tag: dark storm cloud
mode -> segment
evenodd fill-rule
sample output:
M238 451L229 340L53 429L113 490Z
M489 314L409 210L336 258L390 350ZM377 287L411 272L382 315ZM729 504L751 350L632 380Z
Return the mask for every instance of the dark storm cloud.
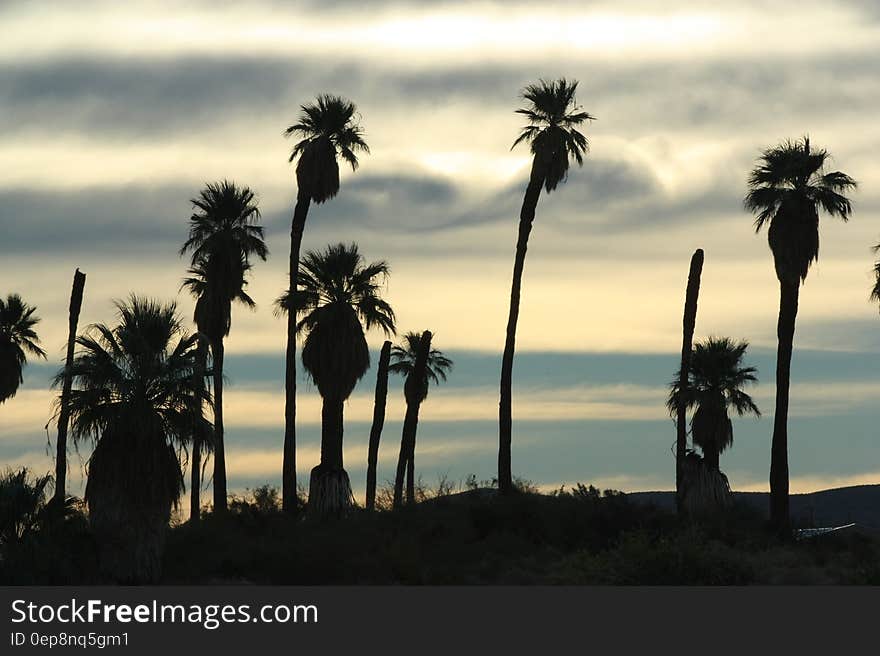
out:
M70 251L99 252L110 255L134 251L147 251L158 245L172 249L186 238L186 221L192 212L188 200L195 190L182 187L157 187L128 186L115 188L87 188L69 191L47 190L0 190L0 253L13 255L46 252Z
M242 129L267 113L289 110L292 119L300 104L322 91L341 93L374 110L390 104L408 105L415 108L469 100L487 107L516 107L518 91L524 83L541 76L567 75L581 80L579 100L606 125L625 132L640 131L640 125L663 125L669 128L741 132L770 115L791 117L794 129L810 128L835 115L872 109L880 82L875 75L876 53L843 57L777 58L772 61L749 58L639 64L612 62L551 61L529 65L451 66L414 72L390 62L382 66L367 66L351 58L253 57L194 57L116 60L72 59L0 64L0 102L5 130L42 132L48 124L57 132L86 133L104 138L137 135L156 137L200 129L232 120L242 120Z
M150 248L173 249L186 238L186 220L192 212L189 200L197 191L196 185L90 187L68 190L0 189L0 254L101 250L109 255L145 251ZM526 180L477 200L464 195L452 179L427 175L374 175L359 173L349 179L333 202L314 207L311 236L338 240L341 227L353 238L381 232L389 237L449 232L466 227L516 221ZM557 192L541 200L542 222L562 233L623 232L690 220L696 216L707 218L732 209L738 211L737 199L713 189L693 197L666 197L648 171L624 162L590 158L582 169L572 171L570 178ZM261 208L267 236L285 233L289 228L290 206L263 202ZM431 250L430 241L421 240L420 248Z

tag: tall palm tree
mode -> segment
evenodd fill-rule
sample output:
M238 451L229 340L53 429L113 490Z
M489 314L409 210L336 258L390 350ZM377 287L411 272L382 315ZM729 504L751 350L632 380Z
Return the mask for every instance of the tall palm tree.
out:
M190 219L189 237L180 250L180 254L191 253L190 276L183 283L197 299L194 319L200 333L210 341L213 364L212 369L214 380L214 512L223 513L227 510L227 490L223 414L223 381L224 339L231 330L231 303L236 300L253 309L254 303L244 291L251 256L266 260L268 250L263 238L263 229L258 223L260 216L254 193L246 186L239 187L233 182L208 183L191 202L195 210Z
M33 327L41 320L33 314L37 308L27 305L18 294L9 294L6 299L0 298L0 404L14 396L23 380L23 369L27 362L28 355L46 359L46 353L39 345L40 341Z
M575 95L578 83L562 78L551 82L543 80L527 86L521 94L527 106L515 111L528 119L529 125L525 126L513 144L528 143L533 156L530 176L521 209L512 282L509 314L501 372L499 414L499 448L498 469L499 489L505 493L512 490L511 452L512 412L512 376L517 322L519 313L520 294L526 251L538 201L542 187L550 194L566 179L572 158L580 166L588 149L588 140L577 128L584 122L595 118L576 104Z
M752 397L741 388L757 381L755 367L743 366L743 359L749 344L745 341L737 342L728 337L711 337L694 345L690 360L688 379L684 388L681 387L679 374L671 384L667 405L671 415L676 415L679 408L694 409L691 421L692 442L702 450L706 466L715 471L719 471L719 456L733 444L733 429L729 414L730 408L740 416L751 414L760 417L760 411Z
M432 335L429 330L422 333L409 332L404 335L401 345L394 345L391 354L392 361L388 371L405 377L404 392L407 405L395 484L394 502L397 507L401 502L404 470L406 468L406 491L407 503L414 503L414 458L417 426L420 407L427 397L430 383L437 385L446 380L448 371L452 368L453 362L440 351L431 347Z
M289 290L298 290L298 268L303 232L311 201L320 204L334 197L340 191L338 157L342 157L354 171L359 166L357 152L369 153L358 118L355 104L339 96L320 94L315 103L303 104L297 122L285 130L285 136L295 136L300 138L293 148L289 160L299 159L296 170L298 192L291 224L291 245L289 259ZM295 513L297 500L296 477L296 314L288 313L285 382L285 425L282 482L282 504L285 512Z
M305 335L302 353L303 365L323 399L322 417L321 462L311 471L309 493L309 513L319 516L337 516L344 513L353 503L350 482L343 465L343 404L369 367L370 357L364 331L375 327L390 335L395 333L395 315L390 305L381 298L381 287L390 271L388 264L382 260L367 264L355 244L339 244L328 246L324 251L308 251L300 264L299 287L295 302L296 314L302 317L296 325L297 332ZM290 315L291 301L286 291L278 300L278 307Z
M784 531L789 525L789 485L787 433L791 360L800 285L805 281L811 264L819 258L819 210L847 221L852 212L851 202L844 194L858 185L851 177L839 171L826 172L824 168L829 156L825 149L811 149L809 137L794 141L788 141L764 151L748 180L749 190L744 200L745 208L756 215L756 232L769 223L768 238L780 287L780 305L777 328L778 342L776 374L776 399L771 453L770 486L771 522Z
M88 462L88 478L85 494L89 517L99 543L102 570L109 578L122 582L149 582L158 579L165 532L172 509L176 506L184 486L180 455L201 418L201 403L211 403L203 385L198 385L193 374L197 366L197 336L185 334L174 303L164 304L132 295L127 302L117 302L118 322L113 328L103 324L93 325L77 339L78 351L70 370L75 384L70 399L71 435L76 442L90 441L94 448ZM56 375L55 385L63 383L64 369Z

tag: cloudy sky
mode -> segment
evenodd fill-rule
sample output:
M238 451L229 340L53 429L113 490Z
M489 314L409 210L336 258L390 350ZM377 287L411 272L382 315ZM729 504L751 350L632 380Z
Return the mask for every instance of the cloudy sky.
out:
M236 309L227 349L227 450L231 488L280 483L285 325L271 313L271 301L285 285L289 222L296 187L282 130L296 120L299 105L327 91L356 101L371 150L356 173L344 171L340 195L309 214L303 248L319 248L333 241L357 241L369 259L387 258L393 268L387 291L403 331L429 329L457 365L447 385L432 392L422 411L416 463L425 481L493 476L497 449L497 388L518 213L530 161L526 149L509 150L520 124L518 91L532 80L562 76L579 79L578 102L598 119L587 127L591 155L555 193L541 198L527 258L515 370L514 472L545 487L580 481L626 490L671 488L674 428L663 407L666 385L676 367L684 286L690 254L699 246L707 251L696 336L725 335L748 339L761 382L753 391L766 417L735 421L735 447L721 459L735 489L767 490L778 291L765 234L757 235L741 205L747 172L762 148L805 133L833 153L833 164L861 182L851 223L822 220L822 255L802 294L793 371L790 453L793 491L880 481L878 435L880 316L868 300L873 245L880 241L880 131L875 115L880 102L880 12L873 1L667 2L448 3L444 2L140 2L31 3L3 0L0 14L0 293L18 292L39 308L40 331L50 362L27 367L24 390L0 408L0 463L48 471L49 378L63 358L71 277L77 266L89 275L81 324L113 321L112 301L133 292L177 300L183 316L191 316L192 302L177 291L186 266L176 253L186 236L191 198L206 181L231 178L257 191L272 257L254 268L251 289L258 311ZM369 372L346 407L346 463L358 496L362 494L374 375ZM300 477L318 460L320 402L313 385L303 385L299 399ZM379 480L391 478L404 408L400 381L393 385L380 459ZM89 451L71 460L76 493Z

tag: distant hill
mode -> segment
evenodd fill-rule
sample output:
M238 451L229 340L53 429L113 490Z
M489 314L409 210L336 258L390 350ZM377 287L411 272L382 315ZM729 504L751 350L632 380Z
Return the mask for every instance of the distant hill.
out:
M837 526L854 522L866 528L880 530L880 485L862 485L820 491L804 494L792 494L790 498L792 517L799 526ZM658 507L670 510L674 508L674 493L667 491L627 493L627 497L636 502L654 505ZM769 493L761 492L734 492L735 498L752 506L766 515L769 511Z

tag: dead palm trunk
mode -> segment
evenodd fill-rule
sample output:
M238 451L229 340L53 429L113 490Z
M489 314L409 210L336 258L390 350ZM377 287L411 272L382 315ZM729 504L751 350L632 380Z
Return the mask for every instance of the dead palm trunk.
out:
M202 435L201 430L198 426L193 432L192 458L191 471L190 520L197 523L200 519L201 460L202 452ZM197 390L201 394L204 388L207 352L207 347L200 335L199 341L195 375ZM201 406L197 417L201 419Z
M366 493L366 509L371 511L375 509L376 475L379 445L384 422L387 396L388 376L388 370L390 359L391 341L385 341L381 350L378 366L375 392L374 411L368 450Z
M680 374L678 386L682 402L678 404L677 413L676 470L676 499L678 511L683 512L684 476L684 470L687 439L685 390L687 389L693 337L695 326L701 274L704 260L704 253L702 249L697 249L692 256L686 290L686 295L683 319L683 338L681 355Z
M73 361L78 321L81 309L86 275L76 269L74 276L69 309L69 330L65 366L65 372L62 390L56 446L56 465L55 488L53 499L56 503L63 504L66 496L67 450L66 452L69 417L69 401L72 388L72 377L70 373Z
M795 327L799 296L799 280L792 282L780 281L780 305L777 330L778 340L776 375L776 396L773 435L771 449L770 488L770 510L771 522L781 530L787 530L790 521L789 504L789 476L787 452L787 420L789 404L790 373Z
M428 331L424 331L421 337L412 371L405 381L404 388L407 405L402 434L401 444L397 467L393 500L393 507L398 508L402 504L404 479L408 466L410 470L407 484L407 502L411 504L414 500L414 490L413 473L415 441L418 421L419 408L423 397L427 363L431 347L432 333Z
M223 382L222 378L224 353L223 337L212 340L213 363L214 395L214 438L215 442L213 488L214 512L220 514L225 514L227 507L227 488L223 418Z
M512 378L516 331L519 312L521 286L528 241L534 219L537 204L545 177L536 158L533 162L529 181L525 194L521 210L510 299L510 304L500 384L498 480L499 489L503 494L512 491L511 447L512 421Z
M291 304L287 313L287 331L285 389L285 427L283 453L282 492L282 507L284 512L291 514L297 513L296 456L296 332L297 312L294 304L298 283L298 265L304 228L311 200L311 196L300 185L291 225L291 245L289 259L289 297Z

